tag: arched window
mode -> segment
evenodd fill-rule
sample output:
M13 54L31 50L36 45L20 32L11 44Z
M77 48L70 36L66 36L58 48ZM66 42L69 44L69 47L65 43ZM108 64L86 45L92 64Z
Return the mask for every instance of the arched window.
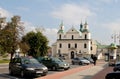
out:
M91 49L92 50L93 50L92 46Z
M62 48L62 44L60 42L59 47L60 48Z
M71 47L69 43L68 46L69 49Z
M75 48L77 48L77 44L75 44Z
M59 35L59 39L61 39L61 35Z
M74 39L74 35L72 35L72 41Z
M87 44L85 42L84 47L85 48L87 48Z
M87 34L85 34L85 39L87 39Z

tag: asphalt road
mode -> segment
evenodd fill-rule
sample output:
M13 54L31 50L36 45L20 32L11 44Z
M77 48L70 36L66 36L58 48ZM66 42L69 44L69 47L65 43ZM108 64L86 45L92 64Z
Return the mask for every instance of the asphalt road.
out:
M9 75L8 64L0 64L0 79L27 79L25 78L21 78L18 76L11 76ZM65 70L54 71L50 70L49 69L48 74L54 74L55 73L64 71ZM70 69L78 67L80 67L80 65L71 65L71 68ZM30 79L30 78L29 77L29 79Z

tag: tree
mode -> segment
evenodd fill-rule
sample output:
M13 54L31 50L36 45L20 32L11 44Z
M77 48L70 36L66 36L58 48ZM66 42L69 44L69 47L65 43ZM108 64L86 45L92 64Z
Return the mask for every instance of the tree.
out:
M14 16L11 18L11 22L7 22L5 26L3 28L2 26L0 27L1 29L0 33L1 35L0 45L2 46L2 49L8 53L12 54L11 55L10 59L12 59L13 56L20 42L21 37L23 33L24 28L23 27L21 24L20 17L18 16Z
M26 44L28 44L30 48L28 54L34 56L34 57L43 56L47 54L47 50L48 46L46 45L48 45L48 41L46 37L40 32L39 31L35 32L32 31L32 32L27 33L22 39L22 41L26 42Z

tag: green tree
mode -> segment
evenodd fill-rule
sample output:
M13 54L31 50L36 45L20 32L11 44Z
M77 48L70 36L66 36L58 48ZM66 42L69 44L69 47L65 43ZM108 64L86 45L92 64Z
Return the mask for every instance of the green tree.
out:
M24 28L21 24L20 17L18 16L14 16L11 18L11 22L6 22L6 24L3 28L1 25L0 29L1 27L0 35L1 33L0 45L1 45L3 50L5 50L3 51L11 54L11 58L10 56L11 60L13 56L20 42L20 41Z
M47 54L48 45L47 47L48 43L48 41L46 37L40 32L36 31L38 32L32 32L34 31L27 33L22 39L22 41L26 42L26 44L28 44L30 48L28 54L34 56L34 57L43 56Z

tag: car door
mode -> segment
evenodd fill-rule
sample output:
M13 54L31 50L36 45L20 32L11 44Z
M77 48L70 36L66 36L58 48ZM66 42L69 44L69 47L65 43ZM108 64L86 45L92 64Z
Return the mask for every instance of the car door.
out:
M20 74L21 72L22 67L21 60L20 58L16 58L15 65L15 70L17 74Z

